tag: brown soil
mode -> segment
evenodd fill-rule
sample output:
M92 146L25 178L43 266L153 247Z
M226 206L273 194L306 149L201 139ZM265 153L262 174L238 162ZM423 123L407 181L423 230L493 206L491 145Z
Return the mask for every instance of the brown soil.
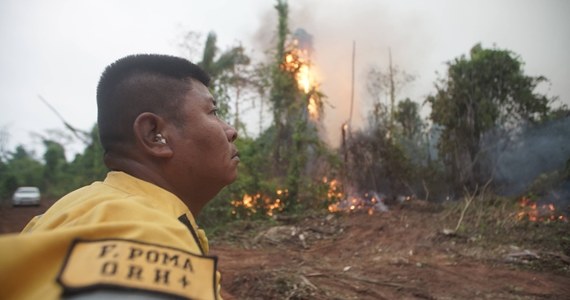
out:
M369 215L364 212L358 213L313 216L300 221L276 225L281 231L263 229L257 234L242 234L249 228L243 227L212 242L212 253L220 257L225 299L570 299L570 258L560 251L552 252L518 248L516 244L482 243L475 238L442 232L443 226L439 220L443 212L434 211L432 206L418 201L418 204L388 212Z
M476 237L442 233L443 226L439 220L441 213L418 201L418 204L384 213L321 214L309 216L302 220L283 220L260 226L252 222L237 223L224 234L218 234L211 243L212 254L219 257L224 299L570 299L570 260L563 252L521 248L511 243L480 243ZM0 207L0 232L5 233L20 231L31 217L44 211L51 203L45 203L39 207Z

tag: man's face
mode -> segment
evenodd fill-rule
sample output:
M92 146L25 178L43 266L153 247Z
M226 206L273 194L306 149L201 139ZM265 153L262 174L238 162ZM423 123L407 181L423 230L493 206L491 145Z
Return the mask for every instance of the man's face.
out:
M233 142L237 136L236 130L218 118L216 104L207 87L198 81L192 79L192 88L186 95L181 108L185 126L175 128L173 139L169 139L174 151L174 163L180 178L174 178L181 185L188 188L190 192L195 193L201 189L221 188L235 180L237 176L237 168L239 161L238 151Z

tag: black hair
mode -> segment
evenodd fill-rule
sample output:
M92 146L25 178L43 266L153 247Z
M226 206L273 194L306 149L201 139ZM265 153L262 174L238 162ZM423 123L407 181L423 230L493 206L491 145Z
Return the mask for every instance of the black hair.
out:
M101 76L97 89L98 124L100 139L103 149L107 152L115 145L134 142L133 124L138 115L145 112L151 112L164 117L177 124L181 124L183 120L179 114L181 102L185 95L192 87L192 79L196 80L208 87L210 80L209 75L198 66L185 59L168 55L148 54L138 54L124 57L107 66Z

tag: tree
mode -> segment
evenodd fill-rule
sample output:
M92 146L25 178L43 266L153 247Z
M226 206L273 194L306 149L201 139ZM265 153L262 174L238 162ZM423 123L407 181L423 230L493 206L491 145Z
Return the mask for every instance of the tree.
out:
M292 147L293 116L297 113L294 103L299 94L293 72L288 71L284 65L286 58L287 37L289 33L288 22L288 6L286 1L278 0L275 6L278 13L278 19L277 42L271 72L271 83L270 96L269 100L272 105L273 115L273 122L276 129L273 156L277 170L277 176L286 174L289 164L288 160L289 152Z
M411 180L412 170L411 162L407 156L401 144L395 142L389 136L387 127L375 127L365 131L356 131L347 143L347 150L350 154L351 158L346 166L348 170L348 176L354 187L363 192L374 191L393 194L410 193L409 185Z
M67 163L65 156L65 150L62 145L54 141L48 140L44 140L43 143L46 149L46 150L43 156L44 160L43 176L46 195L51 196L58 196L65 192L61 188L64 182L64 180Z
M388 109L386 104L382 103L382 94L385 88L385 76L379 68L371 67L368 72L366 83L367 92L368 92L372 99L372 110L369 116L369 127L376 127L381 125L381 123L386 123L389 121L388 114Z
M259 63L254 66L252 73L251 71L250 85L258 96L259 104L259 122L258 126L260 135L263 131L263 124L265 111L264 110L264 104L267 100L267 96L268 92L271 87L271 71L272 73L271 65L263 63Z
M77 155L69 165L68 168L69 179L66 183L65 189L69 191L91 183L96 180L103 180L108 170L103 161L104 152L100 143L98 129L97 125L94 125L90 133L90 142L84 149L83 153Z
M388 135L391 137L394 125L396 109L396 97L403 87L414 80L415 80L415 76L408 74L397 66L392 65L391 50L389 53L389 63L388 72L384 72L378 67L371 67L368 72L366 84L367 90L373 100L373 109L370 118L371 126L388 126ZM388 104L383 104L381 100L383 92L386 95Z
M310 115L309 106L316 115L314 119L317 123L322 111L324 95L318 91L317 85L308 80L304 81L302 76L303 72L310 72L310 61L309 56L311 36L303 30L297 30L294 36L290 34L288 22L288 5L286 0L277 0L275 7L278 14L277 41L274 51L271 69L271 84L269 101L272 105L274 129L273 159L275 163L275 175L283 179L288 192L288 198L284 208L290 211L295 208L299 208L298 204L302 202L303 195L310 180L309 161L315 162L326 151L318 135L317 127Z
M236 69L239 65L248 65L250 60L242 46L233 47L226 51L218 55L219 50L217 46L217 36L213 31L208 34L204 47L202 58L198 65L208 73L212 80L210 85L210 89L217 101L220 115L227 118L229 111L229 88L233 86L239 88L239 85L243 85L245 80Z
M523 62L520 57L508 50L494 49L483 49L479 43L471 49L469 57L462 56L448 63L447 76L438 80L435 85L437 92L427 98L426 102L430 104L432 109L430 117L435 124L441 125L443 129L439 145L440 152L450 168L449 172L457 187L474 185L485 180L486 175L479 173L478 159L482 154L480 140L484 133L496 127L511 128L522 120L536 122L546 115L549 109L549 98L535 92L535 88L547 79L541 76L536 77L526 76L523 71Z
M363 131L354 133L346 143L347 155L352 159L346 159L347 176L353 181L354 186L363 191L373 190L396 194L413 192L410 185L413 181L414 169L413 160L422 161L416 153L420 147L418 134L421 129L422 123L420 118L418 105L409 99L396 103L396 97L409 82L413 81L414 77L398 67L393 65L390 52L388 71L383 71L378 67L371 67L368 72L366 84L367 90L373 101L373 108L369 115L369 127Z
M419 115L419 105L408 98L404 100L399 102L395 111L395 121L398 122L401 127L402 131L402 135L406 138L411 139L420 133L423 124L421 119Z

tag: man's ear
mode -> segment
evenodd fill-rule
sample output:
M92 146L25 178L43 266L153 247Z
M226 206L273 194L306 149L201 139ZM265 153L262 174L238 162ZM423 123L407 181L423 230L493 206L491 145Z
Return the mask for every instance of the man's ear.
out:
M173 156L173 150L171 146L168 142L168 133L164 131L166 130L165 121L159 116L153 113L146 112L137 116L134 122L133 127L136 143L141 147L143 151L153 156L167 158Z

